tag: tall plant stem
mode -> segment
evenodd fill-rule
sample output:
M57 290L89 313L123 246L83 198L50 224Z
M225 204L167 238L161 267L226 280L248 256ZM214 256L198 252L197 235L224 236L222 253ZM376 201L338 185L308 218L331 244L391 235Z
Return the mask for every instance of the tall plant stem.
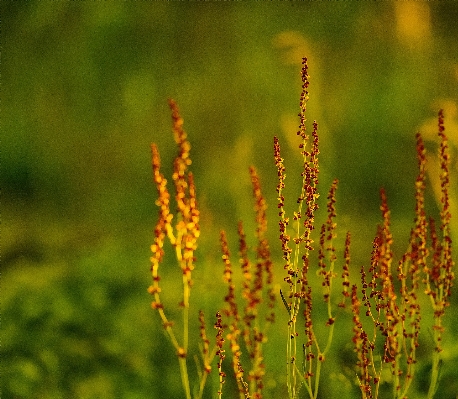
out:
M191 399L190 387L187 366L187 357L189 342L189 308L190 286L190 279L187 273L183 273L183 339L183 354L179 354L180 369L182 380L183 386L187 399Z
M440 353L439 352L435 350L433 354L432 363L431 377L430 384L427 397L428 399L432 399L436 393L439 374Z
M188 375L186 358L184 357L179 357L180 372L182 381L182 384L185 391L186 399L191 399L190 387Z

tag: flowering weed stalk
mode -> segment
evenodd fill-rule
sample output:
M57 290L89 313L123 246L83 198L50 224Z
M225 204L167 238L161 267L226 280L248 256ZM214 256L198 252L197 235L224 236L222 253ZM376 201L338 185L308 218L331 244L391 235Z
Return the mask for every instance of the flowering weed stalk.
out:
M273 288L273 266L270 255L269 245L265 236L267 229L266 206L265 200L262 194L258 176L255 167L250 167L250 173L255 203L257 245L255 249L256 262L253 266L249 256L249 251L242 221L238 223L239 246L239 256L243 275L242 296L245 304L242 315L239 311L236 300L235 287L232 278L232 267L225 230L221 232L221 243L225 267L224 272L224 279L228 286L228 293L224 299L226 306L224 313L228 320L230 331L228 337L231 344L232 362L235 377L237 381L240 398L254 398L259 399L263 397L265 366L263 352L263 347L267 340L267 334L270 326L275 320L274 308L276 299ZM244 370L241 364L241 344L241 340L250 360L248 379L249 383L244 381Z
M376 231L369 265L356 269L351 264L351 233L346 234L343 257L339 262L335 245L337 227L336 194L339 181L333 180L327 198L327 217L319 232L315 231L315 214L318 209L319 146L318 125L314 120L311 135L307 133L306 120L309 80L307 59L303 58L301 71L302 87L300 102L299 148L303 165L301 186L296 209L291 218L287 216L284 193L286 172L278 138L274 136L274 158L278 177L277 192L280 242L282 252L285 288L278 292L287 314L285 359L286 383L285 391L290 399L302 397L318 399L325 362L331 356L335 325L346 313L338 309L347 309L353 322L347 334L354 347L354 371L363 399L380 397L383 379L391 386L391 398L406 399L415 375L422 317L420 296L425 293L433 309L432 333L434 344L428 399L432 399L437 390L444 328L443 320L449 301L454 278L452 251L449 187L450 183L449 170L450 158L442 110L438 118L441 198L439 233L432 218L428 219L425 210L426 168L426 150L420 133L416 135L418 173L415 183L415 216L406 251L397 262L393 249L393 235L391 229L391 214L385 189L380 190L382 221ZM256 170L251 166L250 173L255 205L256 243L251 256L242 221L238 223L239 256L242 278L240 286L236 286L226 232L222 229L220 236L223 266L222 272L227 291L215 322L215 343L212 350L206 330L204 314L199 312L201 366L198 367L198 382L194 397L201 398L215 356L217 360L217 397L222 399L227 370L223 364L228 354L240 399L266 397L264 379L266 371L264 351L275 315L274 268L266 236L267 230L266 204ZM186 399L192 398L187 365L189 346L190 295L199 228L199 218L193 176L188 170L190 146L182 127L183 121L174 102L170 101L175 139L178 149L172 176L175 188L176 222L172 227L173 214L170 209L170 197L164 177L161 173L158 148L152 144L152 160L154 180L158 193L159 218L154 233L151 262L152 284L148 290L153 297L152 307L158 311L167 334L177 353ZM169 320L161 298L159 267L164 255L164 242L167 237L175 251L175 256L182 273L182 333L179 341L173 322ZM315 333L316 319L313 309L315 294L310 271L319 276L326 315L323 325L328 330L324 337ZM341 277L341 294L334 292L337 276ZM386 381L386 369L392 377Z
M172 178L175 188L175 197L177 209L176 222L172 227L173 214L170 209L170 196L167 186L167 181L160 171L160 158L156 144L151 144L153 177L158 193L158 199L156 203L159 208L159 217L154 233L154 242L151 248L152 253L151 260L152 285L148 288L148 292L153 296L152 308L158 311L167 334L175 349L178 357L183 388L187 399L191 398L190 384L188 374L187 360L189 344L189 318L190 298L195 258L194 253L197 247L197 240L200 234L199 221L199 211L197 207L196 196L193 174L187 170L191 162L189 155L190 145L186 133L183 129L183 120L180 115L176 103L170 99L169 104L172 111L173 129L174 136L178 149L178 153L174 161ZM182 311L182 338L180 342L175 332L174 324L168 317L161 299L160 277L158 271L164 255L164 241L167 237L174 249L177 262L182 272L182 286L183 290L182 301L178 304ZM195 397L201 398L207 376L211 369L210 364L213 357L209 350L209 342L206 335L204 316L201 312L199 318L203 345L201 350L204 366L200 378L199 390Z
M394 273L390 212L385 191L381 189L381 207L383 223L379 228L373 244L373 251L369 270L370 280L367 279L365 267L361 267L361 301L358 297L357 286L352 286L352 307L354 326L354 342L357 355L358 378L363 398L378 398L382 368L385 364L389 366L392 376L392 398L406 398L414 377L419 341L421 314L419 295L423 290L430 299L434 316L433 334L434 346L432 357L431 377L427 398L432 399L437 389L440 361L442 335L444 328L442 324L445 310L450 304L448 300L451 294L454 277L451 248L449 201L448 197L449 177L448 171L449 159L447 139L444 133L442 110L439 115L439 136L441 141L439 156L441 167L441 180L442 195L440 212L442 237L438 239L433 218L427 221L424 206L426 151L420 134L416 135L417 142L418 174L415 184L415 195L416 201L414 225L407 250L400 260ZM360 317L361 303L366 310L365 314L373 324L372 334L363 328ZM383 341L383 356L378 366L375 361L375 355L380 349L377 345L378 331ZM428 224L431 232L428 246ZM399 283L396 290L395 277Z
M310 398L316 398L318 394L321 367L330 349L333 336L335 318L333 312L331 300L332 284L335 275L334 268L336 259L334 243L336 224L334 220L336 215L335 206L338 181L334 180L328 196L328 219L321 229L320 240L318 272L321 276L328 317L326 324L329 328L328 336L323 349L314 331L312 316L312 288L308 276L311 265L310 255L314 248L312 234L315 228L315 212L318 208L318 183L319 167L318 158L319 152L318 125L316 120L313 125L311 148L307 149L310 138L306 131L306 105L309 98L308 92L309 80L307 60L304 57L301 71L302 83L302 91L300 101L300 124L297 134L301 139L300 149L303 161L302 186L300 194L297 200L298 207L293 216L293 239L288 230L290 219L286 216L284 192L286 178L284 161L280 153L280 146L278 138L274 137L274 157L279 181L277 186L280 234L284 264L287 275L284 280L288 285L288 294L280 293L289 316L286 354L288 394L290 398L297 398L301 387L304 385ZM299 346L300 332L303 326L305 335L301 349ZM299 325L302 315L304 325Z

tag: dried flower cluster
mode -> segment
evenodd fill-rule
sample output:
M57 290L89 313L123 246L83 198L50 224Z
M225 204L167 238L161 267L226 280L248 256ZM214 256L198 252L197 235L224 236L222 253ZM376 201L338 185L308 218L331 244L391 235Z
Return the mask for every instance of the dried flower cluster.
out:
M326 325L330 330L323 350L315 334L312 315L313 303L312 287L309 276L311 264L311 254L314 249L314 241L312 237L315 227L315 212L318 208L318 185L319 165L318 161L319 149L318 124L314 120L310 150L306 149L311 139L306 132L306 104L309 98L308 88L309 82L307 59L304 57L301 70L302 84L302 91L300 99L300 124L297 134L302 139L299 147L303 160L302 183L301 192L297 200L298 209L293 213L293 248L290 247L291 237L288 231L290 220L286 217L285 200L282 191L285 186L286 173L278 138L274 137L274 156L279 182L277 186L279 216L280 238L283 254L284 265L287 275L284 279L290 289L287 297L281 292L282 299L289 315L287 353L287 377L288 393L291 398L297 397L300 387L304 384L310 397L317 397L321 367L331 346L335 319L331 303L332 283L335 276L334 268L336 259L334 241L336 237L335 208L338 180L334 181L329 192L327 205L328 217L320 232L318 263L318 273L322 278L323 296L327 306L328 317ZM301 311L304 320L303 329L305 335L302 350L303 359L298 359L300 332L299 322Z
M250 167L250 173L255 203L257 245L255 249L255 264L253 265L249 257L249 249L241 220L238 225L240 263L243 275L242 295L245 305L241 315L236 304L235 286L232 280L232 268L226 235L225 231L221 231L221 241L223 256L223 261L225 265L224 279L228 286L228 294L224 299L227 305L224 312L228 320L230 332L228 338L231 343L232 363L238 386L240 398L254 398L261 399L264 386L263 379L265 372L265 368L263 352L263 344L267 342L267 332L269 327L275 320L274 308L276 299L273 288L273 266L270 255L269 245L265 235L267 231L266 204L262 194L259 180L255 167ZM243 337L243 344L250 360L250 371L247 379L249 383L245 383L241 363L241 348L240 337ZM260 316L265 313L264 319Z
M427 217L425 210L426 170L426 151L421 135L416 135L418 173L415 183L415 216L406 251L397 262L393 249L393 235L391 229L391 213L386 192L381 190L381 222L374 237L369 267L363 266L355 273L351 263L351 234L347 231L342 259L336 249L337 228L336 196L338 181L333 180L327 198L327 218L321 227L315 244L315 214L318 209L319 146L318 123L314 121L311 136L307 135L306 120L309 80L307 61L304 57L301 72L302 83L298 136L302 139L299 148L303 160L302 183L292 219L288 218L284 194L286 172L278 138L274 136L274 157L278 178L277 188L279 237L281 245L286 289L279 292L288 316L286 352L286 386L289 398L296 398L305 391L309 398L318 398L322 368L331 352L335 326L345 309L352 314L352 331L348 331L355 353L354 364L362 398L378 398L384 369L389 369L393 398L406 398L414 378L422 315L420 296L425 293L432 307L434 347L428 398L432 398L437 388L444 330L443 320L449 301L454 278L450 224L449 171L450 158L442 111L438 118L441 197L439 232L433 219ZM218 398L222 397L227 374L223 365L228 353L240 398L264 398L266 368L263 349L275 318L274 268L266 235L267 229L266 204L256 170L252 166L249 171L253 190L256 227L254 248L249 247L242 221L238 225L239 246L238 251L241 279L239 288L236 283L226 232L221 230L222 273L227 289L223 305L216 315L216 334L213 348L207 335L203 311L199 313L201 367L198 363L198 388L194 397L201 398L215 356L217 360ZM189 302L199 229L199 218L193 176L188 170L191 161L189 155L190 147L177 106L170 100L175 140L178 147L172 177L175 187L176 223L172 226L173 215L170 209L170 198L166 180L160 171L160 160L157 146L152 145L153 178L158 192L159 217L154 233L151 261L152 284L148 290L153 297L152 308L159 312L164 327L177 353L186 399L192 398L187 365L189 342ZM175 250L175 256L182 273L183 298L181 302L183 331L181 343L176 337L174 325L167 317L161 298L159 267L164 257L164 242L167 238ZM317 295L312 285L314 274L321 279L321 295L327 313L324 324L327 334L317 336L314 309ZM342 292L335 295L333 288L339 275ZM242 362L249 361L246 374ZM340 302L334 297L342 295Z
M354 325L354 336L353 340L358 358L358 376L363 398L376 398L378 394L383 363L390 366L392 376L393 398L406 398L415 373L421 320L421 312L419 295L423 289L430 298L434 314L433 332L435 345L432 361L431 379L428 397L432 398L437 388L442 335L444 328L442 324L445 308L449 306L448 300L454 280L453 263L451 253L450 220L448 193L449 182L448 173L449 157L446 137L444 133L442 111L439 112L439 121L440 153L442 198L440 215L441 221L442 238L438 239L433 218L427 221L424 205L425 203L426 151L420 134L416 135L417 143L418 173L415 184L415 219L408 247L394 271L392 246L393 238L390 228L390 212L385 191L381 190L381 209L383 221L376 236L369 270L370 280L367 281L365 267L361 268L361 303L358 297L356 284L352 286L352 306ZM374 329L371 337L364 329L359 316L361 304L366 308L366 316L372 320ZM384 353L381 364L377 366L374 360L377 349L377 331L380 332L383 342ZM344 268L344 296L348 291L348 268ZM428 246L428 227L430 231Z
M187 398L191 398L186 361L189 344L189 302L195 258L194 253L197 247L197 240L200 234L199 219L199 211L197 207L195 186L192 173L187 171L191 161L189 153L191 147L186 133L183 129L183 122L176 104L172 99L169 103L172 113L174 139L178 148L178 153L174 161L172 179L174 183L177 212L175 226L171 226L174 215L170 211L170 195L167 188L167 181L160 171L160 161L159 152L155 144L151 144L153 177L158 193L156 204L159 208L159 216L154 233L154 242L151 248L151 269L153 284L148 288L148 292L153 295L152 308L158 310L164 327L175 349L179 359L182 382ZM177 339L173 322L169 321L161 299L160 277L158 271L164 256L164 241L166 236L175 250L176 259L182 272L183 297L179 305L182 309L183 332L181 344ZM201 328L201 336L204 342L203 353L204 369L208 371L211 363L203 326ZM203 373L201 380L205 381L208 372ZM200 315L201 326L204 322L203 315ZM203 392L203 384L201 384L200 396Z

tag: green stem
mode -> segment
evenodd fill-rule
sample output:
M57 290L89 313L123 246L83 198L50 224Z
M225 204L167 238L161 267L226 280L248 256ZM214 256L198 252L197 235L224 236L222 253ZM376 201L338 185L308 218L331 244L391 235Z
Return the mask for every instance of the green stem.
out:
M189 286L189 282L186 276L184 276L183 279L184 288L183 305L183 348L185 352L186 354L188 350L189 334L189 297L190 293Z
M191 399L189 380L188 376L186 358L184 357L179 357L180 371L181 376L182 380L182 384L185 391L186 397L186 399Z
M295 367L295 368L300 379L302 383L306 388L310 398L312 399L314 398L313 393L311 387L308 382L304 377L298 368L296 364Z
M433 355L432 362L431 379L427 397L428 399L432 399L436 393L439 374L440 354L435 348Z
M314 399L316 399L318 395L319 386L319 382L321 369L321 364L322 362L318 360L316 368L315 382L314 395Z
M187 366L187 358L189 342L189 301L190 293L189 278L185 272L183 275L183 349L184 353L182 357L179 357L180 366L180 370L183 386L187 399L191 399L190 386L188 373Z
M334 328L335 324L331 324L330 327L327 344L322 354L324 355L322 356L326 356L330 349L332 343L333 337Z

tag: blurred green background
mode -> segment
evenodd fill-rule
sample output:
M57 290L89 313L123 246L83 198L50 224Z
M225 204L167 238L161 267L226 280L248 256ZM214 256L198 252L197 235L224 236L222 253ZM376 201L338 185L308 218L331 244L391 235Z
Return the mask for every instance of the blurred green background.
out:
M458 6L456 2L133 2L1 1L2 22L2 160L0 182L2 189L2 398L161 398L182 397L177 361L149 304L149 248L157 215L155 187L151 184L150 141L159 144L164 174L169 177L175 152L167 97L178 101L192 147L191 154L201 210L201 236L195 280L194 307L207 310L209 327L221 297L219 237L219 229L227 229L232 252L236 254L236 220L244 219L248 233L254 227L248 166L257 166L269 208L271 248L278 267L277 284L283 280L276 226L276 172L272 155L272 137L279 136L288 174L286 193L292 207L299 191L300 160L295 136L300 89L300 61L305 54L309 59L310 87L309 122L318 119L321 142L321 194L325 194L334 176L339 178L338 221L341 242L347 229L353 232L353 266L368 264L375 227L379 220L379 188L385 186L392 211L395 250L405 250L414 210L413 183L416 175L415 132L422 129L434 166L436 114L444 107L452 154L452 205L456 211L457 194ZM322 397L355 397L354 373L347 365L352 354L347 335L335 339L341 355L332 361ZM451 308L446 321L448 325L441 398L455 398L457 392L458 348L452 337L458 333ZM286 397L281 378L283 366L284 325L278 323L272 347L266 346L268 365L268 397ZM174 266L171 260L162 270L165 301L178 302L179 285L168 265ZM424 391L429 362L426 354L420 366L419 391ZM432 193L428 198L428 211L437 217L437 201ZM427 328L421 332L426 348L430 345ZM216 387L210 382L207 397L215 397ZM453 235L457 239L457 221L453 220ZM456 311L458 295L453 296L452 305ZM438 185L432 174L430 188Z

